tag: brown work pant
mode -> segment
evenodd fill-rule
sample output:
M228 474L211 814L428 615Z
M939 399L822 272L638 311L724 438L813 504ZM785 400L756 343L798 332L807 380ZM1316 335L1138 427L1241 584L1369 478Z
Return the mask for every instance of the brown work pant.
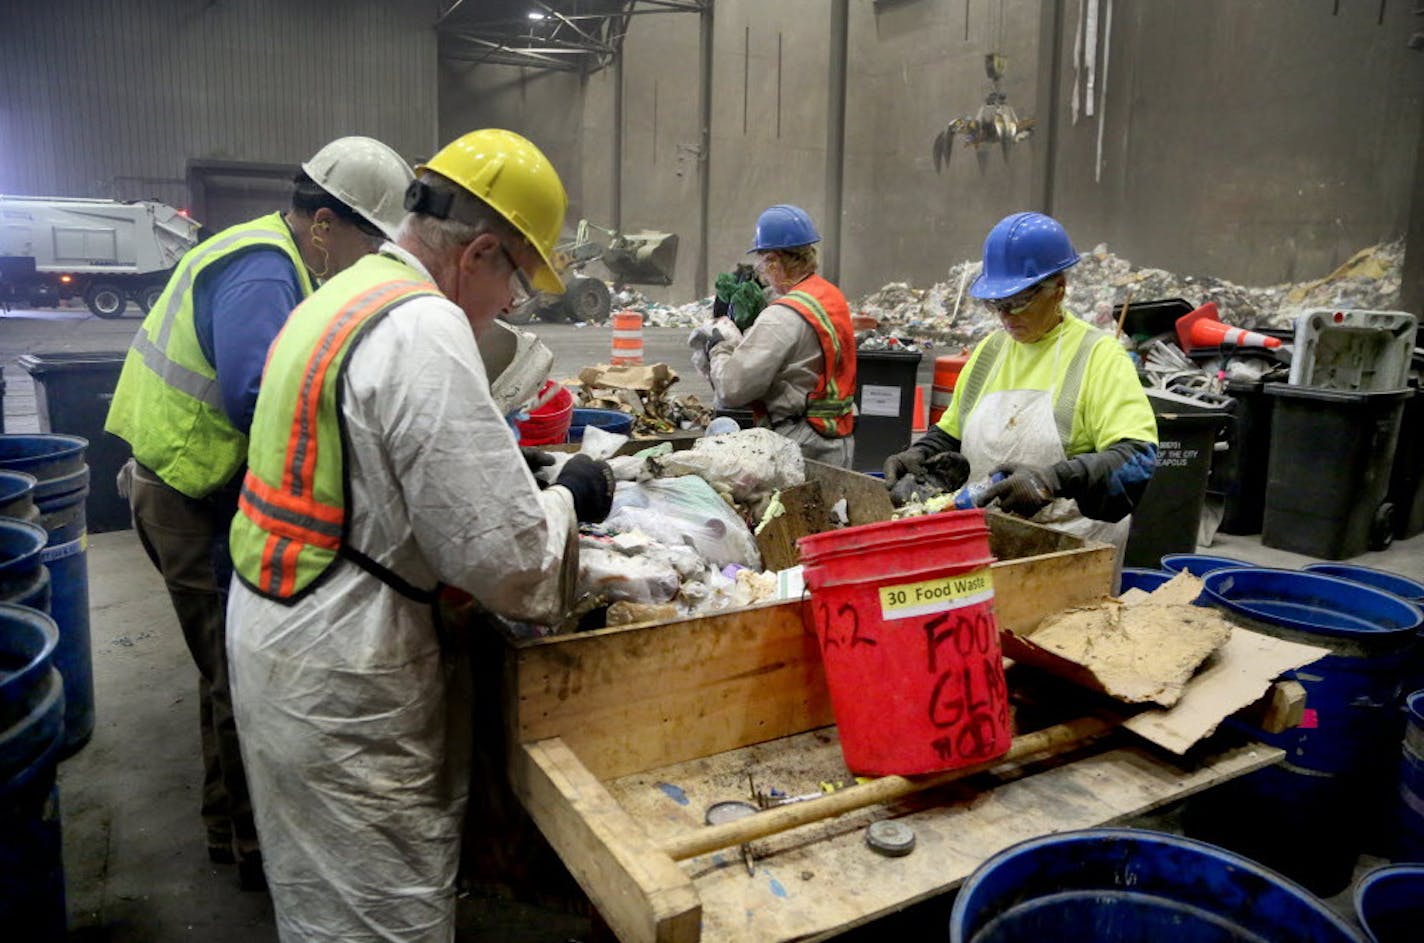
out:
M258 842L232 707L226 649L225 616L231 568L227 531L236 510L235 491L227 490L200 500L188 497L165 483L151 471L134 463L129 496L136 529L147 554L164 579L190 654L199 672L199 713L204 769L202 812L211 845L218 846L232 841L239 855L257 850Z

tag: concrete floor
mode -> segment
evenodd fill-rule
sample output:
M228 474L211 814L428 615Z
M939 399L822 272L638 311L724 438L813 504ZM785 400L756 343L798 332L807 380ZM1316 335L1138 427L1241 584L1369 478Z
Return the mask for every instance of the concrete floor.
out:
M92 535L88 551L97 723L92 742L60 769L71 940L111 943L175 943L194 939L220 943L275 940L271 908L265 894L239 892L234 868L207 862L198 810L200 778L195 675L162 585L130 530ZM122 321L104 322L74 310L44 315L17 312L0 318L0 365L5 366L5 430L15 432L36 430L35 400L28 377L13 361L24 351L121 351L138 325L136 309ZM465 897L460 904L460 941L559 942L596 933L585 918L486 897ZM559 356L556 375L571 375L579 366L607 356L608 329L540 326L539 332ZM902 919L854 933L854 940L918 937L918 928L939 928L931 938L941 938L948 904L931 902ZM1309 558L1261 546L1259 538L1219 535L1211 550L1262 564L1297 567ZM1424 580L1424 535L1355 561ZM668 329L645 332L648 356L680 367L686 362L685 330ZM684 390L706 394L705 384L688 369ZM1340 912L1349 912L1348 893L1330 901ZM1157 827L1172 827L1171 815L1153 820Z

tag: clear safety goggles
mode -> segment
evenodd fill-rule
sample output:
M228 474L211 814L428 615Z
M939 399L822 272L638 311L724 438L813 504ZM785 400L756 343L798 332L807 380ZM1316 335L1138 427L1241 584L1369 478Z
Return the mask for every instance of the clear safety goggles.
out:
M509 280L509 286L511 294L511 307L516 308L528 301L534 294L533 286L526 274L522 271L514 257L501 242L500 249L511 269Z
M1009 297L1001 299L983 299L984 306L999 314L1016 315L1021 313L1029 307L1049 283L1041 282L1026 290Z

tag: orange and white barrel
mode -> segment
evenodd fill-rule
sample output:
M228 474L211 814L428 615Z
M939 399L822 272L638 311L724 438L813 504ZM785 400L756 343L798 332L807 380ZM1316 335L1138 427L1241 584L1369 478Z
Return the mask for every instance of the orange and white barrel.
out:
M611 365L641 365L643 361L643 342L642 331L643 317L641 313L632 311L620 311L612 315L612 340Z
M968 352L937 357L935 363L929 417L930 424L937 424L950 403L959 376L969 358Z

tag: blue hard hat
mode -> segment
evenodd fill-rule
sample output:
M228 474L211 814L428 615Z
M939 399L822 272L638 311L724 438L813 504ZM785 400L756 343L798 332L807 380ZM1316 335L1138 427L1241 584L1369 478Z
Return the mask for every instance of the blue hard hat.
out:
M803 246L819 242L821 238L809 215L802 208L787 204L777 204L763 211L757 221L754 247L748 253Z
M1063 226L1049 216L1034 212L1020 212L1006 217L994 226L984 241L982 271L971 285L970 294L977 299L993 300L1010 297L1076 264L1080 260Z

